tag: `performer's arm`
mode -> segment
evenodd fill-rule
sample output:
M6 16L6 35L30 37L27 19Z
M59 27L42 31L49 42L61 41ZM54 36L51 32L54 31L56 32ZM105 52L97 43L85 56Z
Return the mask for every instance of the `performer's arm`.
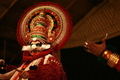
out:
M14 70L11 71L4 74L0 74L0 79L10 79L14 73L16 71Z
M87 48L86 51L91 53L95 55L96 56L101 57L106 60L108 65L112 68L116 68L120 73L120 59L118 54L116 53L111 52L113 51L107 50L106 49L106 37L102 39L102 43L101 44L97 44L93 42L89 41L85 42L85 43L84 47Z

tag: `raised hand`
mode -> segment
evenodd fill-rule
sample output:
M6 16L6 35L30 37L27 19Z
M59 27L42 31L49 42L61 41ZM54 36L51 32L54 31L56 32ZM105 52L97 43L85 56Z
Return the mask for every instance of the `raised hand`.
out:
M97 44L93 42L89 41L86 41L84 47L87 48L86 51L93 54L97 56L100 56L102 52L106 49L106 45L107 33L106 36L102 39L102 43L101 44Z

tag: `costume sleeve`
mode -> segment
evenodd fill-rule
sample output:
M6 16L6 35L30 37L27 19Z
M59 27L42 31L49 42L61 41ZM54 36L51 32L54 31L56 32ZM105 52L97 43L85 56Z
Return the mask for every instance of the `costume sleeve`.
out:
M120 71L120 58L119 60L115 67L119 73Z
M118 72L119 71L120 73L120 55L116 53L113 53L113 52L109 50L105 50L102 54L102 58L104 58L107 62L108 65L112 68L116 68Z
M4 74L0 74L0 80L6 80L10 79L10 77L14 74L15 70L14 70L17 66L10 65L6 65L5 69L5 73Z
M60 64L53 60L51 60L53 61L48 63L50 64L48 64L42 65L44 64L37 66L39 67L35 70L32 70L28 71L30 76L29 75L29 80L67 80L66 77L65 71L64 73L62 66L61 68Z

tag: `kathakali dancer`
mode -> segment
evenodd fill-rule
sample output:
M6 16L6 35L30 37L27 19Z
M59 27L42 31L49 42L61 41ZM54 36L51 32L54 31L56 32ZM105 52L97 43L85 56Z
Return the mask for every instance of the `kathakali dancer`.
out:
M55 52L62 48L66 42L69 38L71 33L71 29L72 23L69 13L67 12L65 8L64 8L58 4L51 2L43 2L34 5L26 10L25 12L20 19L18 23L17 33L17 37L18 41L22 47L23 55L23 64L16 68L4 74L0 74L0 79L20 80L66 80L66 74L59 59L56 57L56 53Z

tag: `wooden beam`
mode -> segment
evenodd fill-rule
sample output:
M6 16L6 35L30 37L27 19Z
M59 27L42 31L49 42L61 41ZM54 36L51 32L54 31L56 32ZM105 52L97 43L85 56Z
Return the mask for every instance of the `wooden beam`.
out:
M1 12L1 14L0 14L1 16L0 16L0 21L4 15L7 13L7 11L17 2L17 0L15 0L10 4L11 5L6 8L7 7L2 5L3 7L1 9L3 9L3 12ZM6 9L5 8L6 8ZM5 10L4 10L5 9Z

